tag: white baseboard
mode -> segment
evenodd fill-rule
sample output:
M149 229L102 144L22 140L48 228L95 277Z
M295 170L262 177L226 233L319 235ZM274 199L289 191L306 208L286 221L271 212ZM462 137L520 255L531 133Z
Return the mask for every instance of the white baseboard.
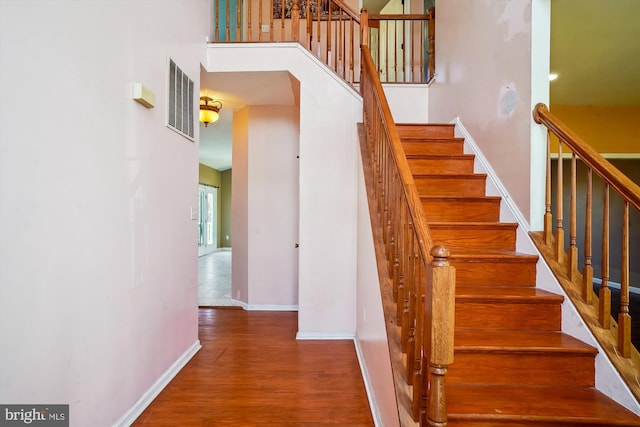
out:
M249 304L245 309L249 311L298 311L298 305L274 305L266 304L262 305L258 304Z
M233 305L242 307L243 309L248 310L249 305L245 302L239 300L233 299L231 299Z
M135 403L134 405L113 424L113 427L128 427L134 422L178 373L202 347L199 340L196 340L162 375Z
M298 331L296 335L296 340L355 340L355 333L351 332L325 332L303 331Z
M363 379L370 408L374 422L375 427L383 427L382 418L378 407L375 399L375 395L372 387L370 378L366 369L364 362L364 357L360 345L359 341L356 336L354 340L357 356Z
M513 200L509 193L488 161L471 135L462 123L459 117L456 117L452 122L456 128L457 134L465 138L465 142L472 150L478 163L474 167L479 167L486 173L502 198L502 201L506 203L510 212L512 213L519 224L524 229L525 233L530 231L530 227L529 223Z

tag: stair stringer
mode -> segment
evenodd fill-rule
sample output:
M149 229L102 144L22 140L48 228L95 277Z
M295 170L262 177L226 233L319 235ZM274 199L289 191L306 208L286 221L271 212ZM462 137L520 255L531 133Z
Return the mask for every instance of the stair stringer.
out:
M518 223L516 235L516 250L521 253L537 255L539 258L536 271L536 287L563 296L565 300L562 304L562 332L581 340L594 347L598 350L595 362L595 377L596 389L634 413L640 416L640 405L595 337L580 315L568 294L564 290L528 234L530 230L530 225L508 192L471 135L462 123L458 116L449 123L455 124L455 136L464 138L464 154L475 154L474 173L487 173L486 190L486 196L499 196L503 198L500 207L500 221Z

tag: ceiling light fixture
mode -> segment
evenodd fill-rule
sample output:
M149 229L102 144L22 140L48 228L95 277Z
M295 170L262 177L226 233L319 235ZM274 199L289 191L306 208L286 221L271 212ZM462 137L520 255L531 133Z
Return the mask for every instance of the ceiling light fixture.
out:
M558 78L558 74L556 73L550 73L549 76L549 81L553 81L557 79Z
M222 103L218 100L214 100L210 97L206 96L202 96L200 99L200 110L199 121L205 124L205 128L210 123L216 122L219 118L219 112L222 107Z

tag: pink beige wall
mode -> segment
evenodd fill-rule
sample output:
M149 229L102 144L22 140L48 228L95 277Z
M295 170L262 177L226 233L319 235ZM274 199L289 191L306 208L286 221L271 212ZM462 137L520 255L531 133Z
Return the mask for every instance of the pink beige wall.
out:
M200 65L204 58L211 8L209 0L49 1L0 1L0 216L0 400L3 404L70 403L70 427L129 425L140 407L199 349L197 317L197 221L191 219L192 207L197 207L198 161L198 131L193 142L166 127L168 57L172 58L194 82L198 94ZM155 108L147 109L131 99L131 82L141 82L155 94ZM35 104L40 113L33 115Z
M249 188L249 107L245 107L238 111L234 112L232 128L232 157L233 161L232 172L232 216L231 229L233 237L232 274L232 298L248 304L249 292L248 266L249 260L249 214L248 210L249 202L248 198Z
M218 72L287 70L300 82L299 183L298 315L298 338L354 337L356 328L356 292L357 164L357 142L356 123L362 120L361 99L355 91L323 66L317 59L303 47L294 43L262 44L212 44L208 48L207 72ZM235 224L237 220L234 212L234 261L238 236ZM234 163L234 196L238 189L235 178L237 171Z
M535 132L531 113L534 102L544 102L548 96L548 64L545 72L544 61L536 62L538 56L544 57L544 45L540 56L533 36L535 27L545 25L544 14L538 15L538 8L549 6L538 0L504 0L488 1L466 0L441 0L436 3L437 16L436 27L436 79L429 91L429 120L436 122L447 122L459 117L478 145L500 178L525 218L534 218L534 211L543 212L543 200L534 188L535 184L544 183L544 171L533 181L542 163L532 166L536 156L534 149L544 150L543 142L532 141ZM542 21L535 26L531 23L540 16ZM546 81L547 89L537 81L541 78ZM548 61L548 44L545 55ZM531 73L537 67L542 70Z
M249 233L248 262L246 266L248 270L248 302L250 308L295 309L298 304L298 250L295 246L298 241L298 229L299 193L298 189L299 113L297 106L264 105L249 107L249 137L248 160L249 167L248 188L248 229Z

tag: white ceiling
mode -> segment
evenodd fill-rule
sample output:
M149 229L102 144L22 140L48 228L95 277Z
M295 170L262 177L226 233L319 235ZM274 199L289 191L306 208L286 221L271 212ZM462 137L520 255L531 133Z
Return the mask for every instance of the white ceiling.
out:
M199 154L200 162L220 171L231 168L232 121L234 112L248 105L295 105L297 100L295 95L298 91L291 85L296 85L297 81L287 71L260 72L210 73L202 70L200 77L201 91L200 96L209 96L214 99L223 102L219 120L206 127L200 123L200 145Z
M550 84L550 104L558 105L640 105L640 0L551 0L551 70L560 76ZM201 74L201 95L207 95L223 103L219 121L206 128L200 123L200 162L222 171L231 168L231 127L233 112L247 105L298 105L296 86L297 82L288 72L238 73L208 73L203 70Z

